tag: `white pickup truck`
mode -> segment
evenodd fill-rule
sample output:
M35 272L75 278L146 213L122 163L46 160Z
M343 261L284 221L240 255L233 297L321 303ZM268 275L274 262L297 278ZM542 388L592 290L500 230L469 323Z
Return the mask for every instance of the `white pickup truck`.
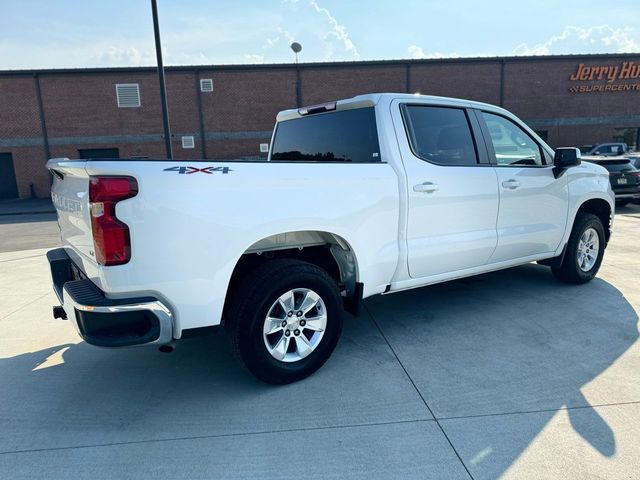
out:
M279 384L299 380L320 368L333 352L341 332L344 310L357 314L362 299L537 261L551 267L557 279L581 284L595 277L612 230L614 199L606 169L580 161L580 151L571 147L554 151L520 120L502 108L466 100L405 94L374 94L278 113L267 161L87 160L51 159L47 165L53 176L52 196L57 212L64 247L48 252L54 288L62 305L53 308L55 318L69 318L85 342L102 347L155 345L169 351L176 340L203 328L223 324L245 366L262 381Z

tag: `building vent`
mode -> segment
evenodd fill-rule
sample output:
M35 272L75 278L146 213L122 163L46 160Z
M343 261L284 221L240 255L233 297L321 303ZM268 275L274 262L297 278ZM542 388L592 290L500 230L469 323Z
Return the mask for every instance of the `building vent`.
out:
M200 86L201 92L213 92L213 80L211 79L200 79Z
M194 136L182 136L181 138L182 144L182 148L185 149L194 149L195 147L195 143Z
M141 103L140 104L139 84L116 84L116 88L117 100L118 107L140 107Z

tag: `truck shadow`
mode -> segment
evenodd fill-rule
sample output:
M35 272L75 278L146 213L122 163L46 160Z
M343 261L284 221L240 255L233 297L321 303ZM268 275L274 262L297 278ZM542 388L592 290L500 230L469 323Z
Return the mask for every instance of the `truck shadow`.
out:
M430 414L375 326L379 325L412 380L455 444L473 429L473 439L460 446L461 457L472 470L479 453L491 447L487 477L497 477L515 461L558 410L568 406L580 408L581 415L568 414L574 430L601 454L609 458L616 453L616 435L580 391L609 367L638 340L637 314L618 289L601 279L577 288L553 281L547 268L528 265L504 271L367 300L364 315L346 322L344 336L332 359L318 373L301 383L275 388L254 380L234 359L223 333L182 341L172 354L161 354L149 349L110 351L69 343L0 360L0 423L3 433L0 452L45 448L217 435L430 419ZM517 412L534 412L525 430L515 428L478 433L478 424L465 425L465 418ZM621 396L637 392L634 379L627 379L628 384L614 385ZM314 405L314 409L283 409L292 399ZM599 392L598 403L610 403L606 392ZM496 438L508 430L509 440Z
M455 445L459 441L462 458L473 473L476 467L483 478L497 478L513 463L559 410L571 407L567 412L572 429L604 457L613 457L617 451L615 433L585 397L584 389L594 404L601 405L638 400L637 364L632 369L627 365L623 375L612 373L596 388L589 388L589 383L614 364L638 339L638 315L619 289L599 278L583 286L566 285L554 280L549 269L538 265L529 265L396 294L388 298L373 297L367 303L367 309L376 320L417 387Z

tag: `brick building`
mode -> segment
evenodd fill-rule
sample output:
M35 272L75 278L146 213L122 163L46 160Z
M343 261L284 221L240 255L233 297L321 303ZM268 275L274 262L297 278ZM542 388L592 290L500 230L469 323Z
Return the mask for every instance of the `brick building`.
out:
M267 143L278 110L371 92L410 92L467 98L504 106L524 120L555 147L618 140L637 148L640 132L640 54L618 55L577 55L565 56L376 61L299 64L169 67L165 70L174 155L176 159L206 158L211 159L266 158L259 145ZM165 156L157 74L154 68L103 68L97 69L0 71L0 198L48 196L50 180L44 165L49 157L114 157L161 158Z

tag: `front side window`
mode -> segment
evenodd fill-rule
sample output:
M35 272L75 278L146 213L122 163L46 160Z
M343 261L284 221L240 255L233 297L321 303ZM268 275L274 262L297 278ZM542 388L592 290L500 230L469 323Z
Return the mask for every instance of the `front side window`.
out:
M497 165L535 166L544 165L540 147L523 129L504 117L486 112L481 112L487 125L496 156Z
M381 160L380 155L374 107L346 110L318 114L279 122L276 129L271 156L271 161L347 162L360 163L377 162Z
M422 159L436 164L460 166L477 164L477 155L468 119L464 110L458 108L438 107L422 105L405 105L404 110L404 119L411 147L415 155Z

